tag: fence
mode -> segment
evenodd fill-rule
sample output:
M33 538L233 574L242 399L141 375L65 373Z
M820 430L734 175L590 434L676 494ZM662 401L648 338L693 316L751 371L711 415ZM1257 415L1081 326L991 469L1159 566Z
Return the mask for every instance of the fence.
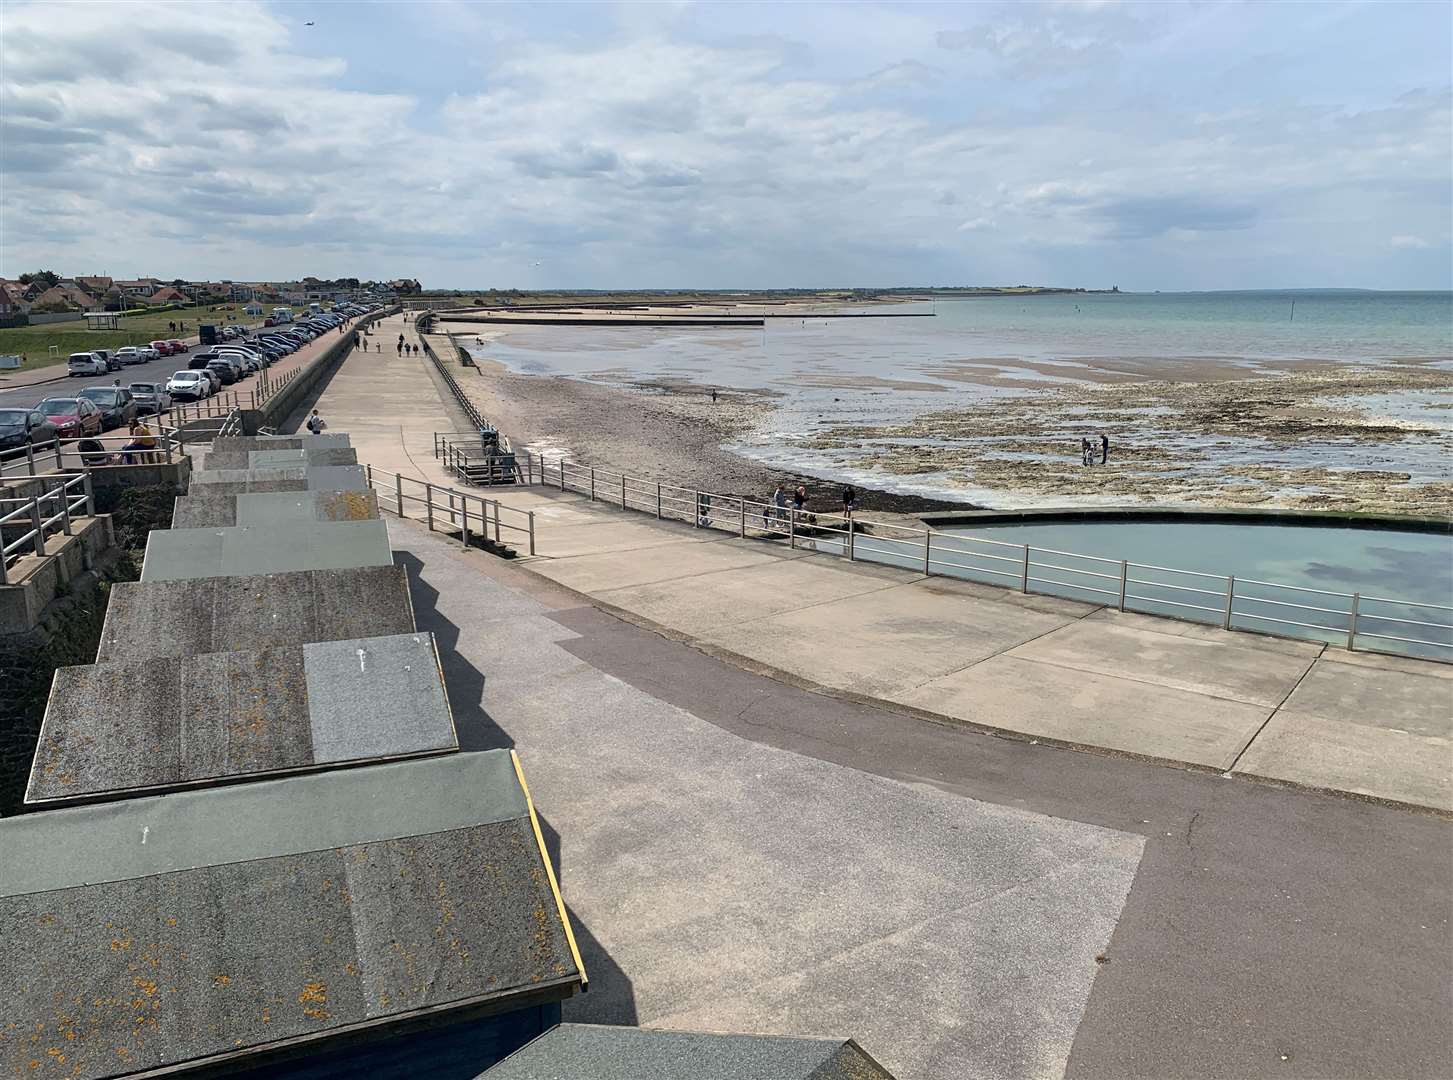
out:
M399 518L415 517L426 522L431 532L439 520L459 530L462 547L469 547L471 535L491 539L497 544L525 542L529 555L536 554L534 513L502 505L498 501L365 465L365 473L369 487L383 494L379 501L380 508L395 513ZM417 508L413 516L405 511L410 503ZM471 523L478 521L478 528L471 531Z
M524 482L575 492L628 509L745 537L753 537L842 557L895 566L933 576L947 576L1107 605L1114 608L1218 625L1226 629L1344 644L1347 649L1399 653L1453 663L1453 606L1290 585L1135 562L845 516L798 511L789 506L649 481L560 459L550 461L528 451L516 451Z
M448 387L458 404L475 428L493 430L493 426L479 413L477 408L459 386L448 366L436 354L425 336L428 323L418 329L421 344L425 353L430 359Z
M483 428L473 433L434 433L434 457L443 463L444 469L469 483L481 486L520 483L523 479L519 466L506 437L493 428Z
M65 470L68 466L80 470L114 465L171 462L183 452L179 430L174 427L163 427L152 437L154 446L137 448L131 435L91 436L64 439L57 437L44 444L27 443L23 446L0 452L0 478L42 475Z
M0 507L11 506L16 507L0 515L0 540L4 534L3 526L19 520L29 524L28 530L0 547L0 584L9 584L10 568L28 547L38 558L48 555L46 537L58 533L72 536L72 518L78 509L87 517L94 516L94 503L90 474L83 472L72 476L56 476L45 492L26 498L0 498Z

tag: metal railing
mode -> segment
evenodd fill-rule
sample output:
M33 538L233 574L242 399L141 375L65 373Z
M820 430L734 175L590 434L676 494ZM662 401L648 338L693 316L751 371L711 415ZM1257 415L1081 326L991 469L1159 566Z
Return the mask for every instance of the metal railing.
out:
M11 506L15 508L0 514L0 541L4 538L5 526L17 521L25 521L29 529L0 546L0 584L9 584L11 566L28 552L43 558L49 554L46 541L47 536L59 533L68 536L73 534L72 519L77 516L93 517L95 513L90 473L83 472L69 476L61 475L46 478L52 482L45 491L26 498L0 498L0 508Z
M55 439L41 444L28 443L23 446L0 452L0 479L44 475L64 471L69 465L80 470L119 465L165 462L170 463L183 452L178 428L161 426L159 431L151 436L154 445L150 447L133 447L134 439L129 435L102 435Z
M234 409L226 418L217 432L218 438L241 435L243 431L243 418L241 409Z
M480 413L477 408L460 387L449 368L435 353L425 335L429 331L421 327L418 332L421 345L424 352L430 359L450 390L457 403L474 426L479 429L494 428Z
M495 429L486 428L473 433L453 432L434 432L434 457L441 461L445 470L472 484L483 486L518 483L522 481L520 468L507 438Z
M529 555L536 555L534 513L503 505L495 500L394 473L389 473L365 464L365 474L369 487L380 493L379 507L401 518L412 518L425 521L432 532L441 523L458 530L462 547L469 547L472 535L491 540L497 544L524 542ZM415 506L415 514L408 513L406 507Z
M184 402L174 401L171 411L171 416L175 425L179 427L188 422L228 415L240 406L238 395L235 390L221 392L213 397L194 402Z
M1119 609L1218 625L1225 629L1314 640L1361 650L1396 653L1453 663L1453 605L1317 589L1155 565L867 519L858 514L816 513L776 503L639 479L625 474L517 450L522 482L581 494L611 505L705 528L842 557L894 566L931 576L945 576L1090 602Z

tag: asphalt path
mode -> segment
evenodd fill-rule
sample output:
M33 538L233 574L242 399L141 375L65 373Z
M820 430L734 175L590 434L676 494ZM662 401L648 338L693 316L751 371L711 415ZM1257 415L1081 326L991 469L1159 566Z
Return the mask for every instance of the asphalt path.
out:
M553 607L550 618L574 635L558 644L587 666L749 741L954 796L1143 836L1144 854L1099 966L1064 1069L1070 1078L1355 1077L1372 1079L1448 1077L1453 1054L1453 929L1453 824L1441 816L976 733L794 688L729 665L580 603L580 598L502 563L471 559L475 570ZM986 971L1010 977L1037 964L1035 942L1004 939L988 928L964 939L965 956L981 947ZM440 620L435 597L419 596L418 623L470 655L484 638ZM514 729L508 709L491 710L492 722ZM1003 1040L1033 1039L1036 1034L1004 1030ZM990 1076L988 1068L960 1075Z

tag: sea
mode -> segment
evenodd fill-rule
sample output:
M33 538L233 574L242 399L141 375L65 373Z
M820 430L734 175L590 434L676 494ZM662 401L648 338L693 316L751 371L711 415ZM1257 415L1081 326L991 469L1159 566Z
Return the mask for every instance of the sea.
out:
M865 309L902 318L832 318L830 312L767 320L764 327L621 328L528 326L512 329L476 351L518 372L640 387L711 387L769 395L777 406L761 427L732 448L769 465L909 492L964 498L960 490L936 490L932 478L884 476L855 469L851 453L816 451L805 443L835 425L867 426L897 424L922 413L1094 380L1097 371L1153 378L1205 364L1271 371L1291 360L1378 364L1410 359L1453 371L1453 292L1379 292L1348 289L1179 293L1067 293L946 299ZM1420 422L1446 422L1448 410L1428 409L1425 401L1392 397L1378 405L1389 414ZM1412 463L1425 474L1432 462Z

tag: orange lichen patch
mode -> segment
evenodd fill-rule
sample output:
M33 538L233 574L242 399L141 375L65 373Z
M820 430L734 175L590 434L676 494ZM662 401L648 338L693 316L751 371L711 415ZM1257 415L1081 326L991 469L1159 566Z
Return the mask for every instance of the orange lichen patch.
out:
M215 986L221 987L230 984L231 980L231 976L224 974L219 974L214 976L213 982Z
M56 916L52 913L45 913L40 916L38 921L42 925L53 925L56 921Z
M134 940L130 938L113 938L110 944L111 952L122 951L129 949Z
M261 1021L265 1024L271 1023L271 1016L269 1008L263 1008L261 1015Z
M306 984L297 1000L305 1005L303 1011L306 1016L314 1019L323 1020L329 1019L330 1015L324 1006L326 1002L326 988L324 983L313 982Z
M178 919L175 917L168 917L166 920L166 925L175 927L174 926L178 925Z
M358 972L356 966L351 962L345 963L345 970L348 975L353 976L357 976Z
M149 997L155 996L157 989L157 984L151 980L138 977L133 977L133 981L137 988Z

